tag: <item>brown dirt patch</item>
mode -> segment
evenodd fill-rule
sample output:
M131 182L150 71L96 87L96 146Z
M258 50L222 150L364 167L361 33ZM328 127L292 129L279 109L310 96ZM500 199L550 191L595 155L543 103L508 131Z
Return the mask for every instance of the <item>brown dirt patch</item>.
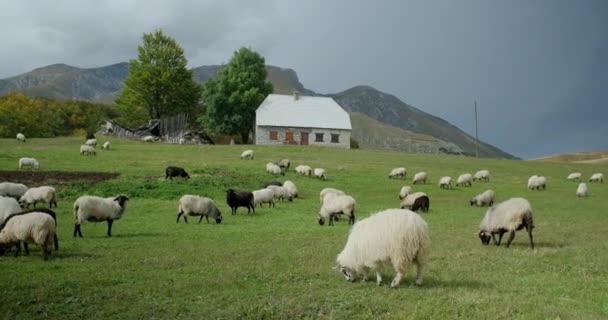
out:
M44 184L50 181L54 184L64 185L79 182L87 182L92 184L118 177L120 173L108 172L79 172L57 171L6 171L0 170L0 181L7 181L26 184L39 185Z

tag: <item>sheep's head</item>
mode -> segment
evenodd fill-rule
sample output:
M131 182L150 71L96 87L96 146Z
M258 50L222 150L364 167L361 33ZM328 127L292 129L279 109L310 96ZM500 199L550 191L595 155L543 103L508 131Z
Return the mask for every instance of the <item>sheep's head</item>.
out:
M480 231L478 235L483 245L489 245L491 237L491 234L488 232L484 230L480 230Z
M475 197L474 199L473 197L470 201L470 206L474 206L476 203Z
M189 175L185 170L181 172L181 177L188 179L191 177Z
M318 217L318 221L319 225L323 226L325 223L325 219L322 217Z
M122 194L117 196L114 199L114 201L117 201L120 206L121 207L125 207L126 204L129 199L127 195Z
M340 271L344 276L347 281L353 282L355 279L355 275L353 271L349 268L341 266L339 267Z
M220 214L215 220L217 224L220 224L223 220L223 216Z

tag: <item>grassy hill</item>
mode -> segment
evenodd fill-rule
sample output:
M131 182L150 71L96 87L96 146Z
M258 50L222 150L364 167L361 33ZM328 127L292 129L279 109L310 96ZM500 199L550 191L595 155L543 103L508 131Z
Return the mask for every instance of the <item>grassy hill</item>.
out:
M2 317L13 319L51 318L72 319L145 318L268 319L541 319L607 319L608 249L604 231L608 221L608 184L589 184L590 198L575 198L576 183L567 182L565 176L574 169L586 175L598 171L608 172L608 165L479 159L457 156L415 154L368 150L342 150L323 148L248 146L257 153L254 161L239 160L243 146L170 145L109 138L115 150L99 151L96 157L79 156L80 139L62 138L58 139L32 139L25 143L0 138L0 169L15 171L19 157L30 156L39 159L42 171L96 171L121 173L117 178L95 183L57 178L39 182L32 173L24 173L20 180L33 186L43 184L56 186L59 194L57 212L60 249L45 263L38 248L30 245L32 256L0 256ZM421 214L429 226L433 243L423 286L415 288L411 269L398 289L387 288L394 271L386 268L384 286L378 287L373 281L349 283L332 267L348 236L349 226L342 219L333 228L316 224L320 189L330 186L344 190L357 199L357 219L361 220L373 212L399 206L398 191L418 171L428 171L431 183L413 188L428 193L432 203L429 214ZM528 238L519 231L511 248L482 246L476 235L485 208L469 207L469 197L489 188L496 190L498 202L518 195L529 199L534 209L536 251L528 250ZM256 214L246 214L242 207L234 217L225 203L226 188L257 189L263 182L278 179L265 173L265 162L289 157L293 165L304 164L327 169L327 182L289 172L283 177L297 184L301 196L292 202L277 203L275 208L257 208ZM105 237L105 223L84 223L82 240L73 238L72 202L82 194L110 196L125 192L131 199L125 216L113 224L113 238ZM178 198L187 193L212 197L224 215L224 223L175 223ZM474 183L471 188L438 189L436 182L440 176L470 172L486 168L493 174L490 183ZM164 168L168 165L184 166L192 175L191 180L164 182ZM547 191L527 191L526 179L537 172L549 177ZM407 166L408 180L387 180L391 167ZM0 182L9 175L0 171Z

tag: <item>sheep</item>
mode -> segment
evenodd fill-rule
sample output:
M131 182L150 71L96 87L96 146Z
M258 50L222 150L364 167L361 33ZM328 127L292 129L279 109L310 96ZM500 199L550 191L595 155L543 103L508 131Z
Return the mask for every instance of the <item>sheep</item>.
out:
M397 209L390 209L376 213L356 223L352 228L345 247L337 257L337 266L347 281L353 282L361 275L365 281L370 271L376 273L376 285L382 285L382 276L380 272L384 266L390 264L395 270L396 274L390 285L393 289L398 287L405 273L412 263L416 265L416 275L415 284L421 286L423 274L430 251L431 242L429 230L425 221L417 214L409 210Z
M323 200L326 195L330 193L332 193L338 195L345 195L345 192L341 190L327 187L329 188L325 188L320 191L320 204L323 205Z
M79 197L74 203L73 207L74 211L74 222L75 220L73 235L74 237L78 236L82 238L81 225L84 221L98 222L107 221L108 228L107 231L107 236L110 237L113 221L121 218L126 211L127 203L129 199L127 195L122 194L114 197L103 198L95 196L89 196L87 195Z
M262 185L262 189L266 188L271 185L279 186L283 186L283 183L279 181L269 181L271 182L267 182Z
M490 180L490 172L487 170L478 170L473 176L472 180L475 181L479 180L480 181L484 181L489 182Z
M589 182L598 182L603 183L604 177L603 173L593 173L589 179Z
M412 188L409 186L406 185L402 187L399 194L399 199L401 200L405 198L406 196L412 192Z
M18 142L26 142L26 138L24 134L20 133L17 133L16 138Z
M416 173L412 181L413 184L420 184L418 183L426 184L427 174L426 172L419 172L417 173Z
M253 160L254 158L254 151L252 150L247 150L242 153L240 158L242 159L246 159Z
M303 175L311 176L313 171L313 170L310 166L306 165L300 165L295 168L296 173Z
M276 162L276 164L284 170L288 170L290 166L290 160L288 159L282 159Z
M20 242L24 243L25 254L29 254L29 250L28 243L34 243L41 247L44 260L47 260L53 249L53 244L58 251L58 242L56 234L56 219L55 214L52 210L44 209L34 209L12 214L0 225L0 254L2 254L9 248L16 247L17 249L15 256L19 255L21 249Z
M491 237L495 245L499 246L502 238L503 234L509 232L510 234L506 247L510 248L512 242L515 236L515 231L518 231L525 227L529 235L530 243L530 248L534 249L532 230L534 226L532 214L532 209L530 203L525 198L512 198L488 209L483 219L480 224L480 230L478 235L481 240L483 245L488 245ZM499 238L497 242L494 235L498 233Z
M18 202L13 198L0 196L0 224L3 223L6 218L11 214L20 212L22 209Z
M398 167L400 168L396 168L392 169L388 176L389 180L391 178L395 178L398 176L405 178L407 173L406 170L406 168L402 167Z
M495 199L495 191L489 189L477 195L472 198L471 197L470 204L472 206L478 206L482 207L486 205L490 206L490 208L493 204Z
M574 173L570 173L567 177L567 180L574 181L580 181L582 174L579 172L572 172Z
M288 192L292 197L297 198L298 196L298 190L296 186L292 181L288 180L286 180L283 184L283 186Z
M528 180L528 189L535 190L547 189L546 188L546 178L543 176L532 175Z
M178 203L177 224L179 221L181 216L183 216L185 223L188 223L187 216L200 216L199 222L200 224L204 216L209 224L209 216L215 220L217 224L221 223L223 219L221 212L212 200L208 198L194 195L185 195L180 198Z
M248 191L236 191L233 189L226 190L227 196L226 200L228 205L231 207L231 211L232 215L236 215L238 207L248 207L248 213L250 213L252 209L255 214L255 210L253 193Z
M157 137L151 135L147 135L142 138L142 141L147 142L153 142L157 141Z
M275 199L283 201L285 199L289 200L287 201L292 201L293 197L290 193L286 188L282 186L277 186L271 185L266 188L273 191Z
M181 146L182 145L186 143L186 139L182 137L180 137L178 142Z
M97 140L94 138L90 139L88 139L85 141L85 145L92 146L92 147L96 147L97 145Z
M80 155L88 155L86 156L92 155L96 155L96 150L93 146L87 145L81 145L80 148Z
M442 188L451 188L452 185L451 184L452 178L448 176L443 176L445 177L441 177L439 181L439 187Z
M346 195L338 195L334 193L327 193L324 198L322 206L318 215L318 221L319 225L324 226L325 220L329 218L329 225L333 227L333 221L336 215L343 214L349 216L349 224L354 224L355 220L355 208L356 204L355 200L352 196Z
M1 183L0 184L0 196L5 196L12 197L18 199L25 194L28 189L27 185L17 183L7 182L3 182Z
M105 150L110 150L111 146L111 142L110 141L106 141L102 146L102 149Z
M400 208L403 209L409 209L416 212L420 209L424 212L428 212L430 206L430 202L429 198L427 194L423 192L418 192L407 195L401 203Z
M37 202L43 202L48 203L50 209L54 206L57 207L56 197L56 193L55 188L48 186L40 186L42 187L32 188L28 189L24 195L20 198L19 202L23 208L28 208L32 203L35 209Z
M165 181L168 177L171 181L173 177L181 177L187 179L191 178L190 177L189 175L183 168L174 166L168 166L165 170L166 175L165 177Z
M587 187L586 183L579 183L579 184L576 191L576 196L579 197L586 197L587 195Z
M21 169L27 167L29 167L33 169L39 169L40 166L38 161L34 158L30 158L24 157L22 158L20 158L18 162L18 168Z
M284 171L277 165L271 162L270 162L266 164L266 171L269 173L276 175L285 175Z
M472 175L469 173L464 173L466 174L461 174L458 178L456 184L456 186L465 186L471 187L472 185Z
M275 206L274 200L275 196L275 194L274 190L273 190L265 188L263 189L253 191L254 205L260 204L260 207L262 207L262 203L268 203L269 208Z
M315 168L314 171L314 176L320 179L325 180L327 179L325 172L325 169L321 168Z

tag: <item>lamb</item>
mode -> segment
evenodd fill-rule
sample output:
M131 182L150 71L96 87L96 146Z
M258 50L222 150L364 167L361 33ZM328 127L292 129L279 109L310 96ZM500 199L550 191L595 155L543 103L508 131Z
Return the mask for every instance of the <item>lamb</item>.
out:
M589 182L598 182L603 183L604 177L603 173L593 173L589 179Z
M482 207L486 205L491 206L493 205L495 198L495 191L491 190L487 190L477 195L472 198L471 197L470 204L472 206L478 206Z
M292 181L288 180L286 180L283 185L283 186L287 191L291 197L297 198L298 196L298 190L296 186Z
M26 142L26 138L24 134L20 133L17 133L16 138L18 142Z
M391 283L392 288L398 287L404 275L412 263L416 265L416 285L421 285L423 274L430 251L431 242L429 230L425 221L417 214L409 210L397 209L389 209L377 213L356 223L352 228L345 247L337 257L338 268L347 281L353 282L361 275L365 281L370 271L376 273L376 281L377 285L382 285L382 276L380 272L384 266L390 264L395 270L396 274Z
M567 177L567 180L574 181L580 181L582 174L579 172L572 172L574 173L570 173Z
M166 175L165 177L165 181L168 177L171 181L173 177L181 177L187 179L191 178L190 177L189 175L183 168L174 166L168 166L165 170Z
M472 180L475 181L479 180L480 181L484 181L489 182L490 180L490 172L487 170L478 170L473 176Z
M464 173L466 174L461 174L458 178L456 184L456 186L465 186L471 187L472 185L472 175L469 173Z
M247 150L242 153L240 158L242 159L246 159L253 160L254 158L254 151L252 150Z
M7 217L12 214L22 211L22 209L17 200L13 199L14 198L0 196L0 224L2 224Z
M586 183L579 183L578 187L576 191L576 196L579 197L586 197L587 195L587 187Z
M327 178L325 173L325 169L321 168L315 168L314 171L314 176L320 179L326 180Z
M194 195L185 195L180 198L178 203L177 224L181 216L183 216L185 223L188 223L187 216L200 216L199 222L200 224L202 220L204 216L209 224L209 217L215 219L216 223L219 224L224 220L220 211L212 200L208 198Z
M480 225L479 237L484 245L488 245L491 237L495 245L499 246L504 233L509 232L510 234L506 247L509 248L515 236L515 231L518 231L525 227L529 235L530 243L530 248L534 249L532 230L534 226L532 214L532 209L530 203L525 198L512 198L488 209ZM499 237L497 242L494 235L498 233Z
M57 207L56 197L56 193L55 188L48 186L40 186L42 187L32 188L28 189L24 195L20 198L19 202L23 208L28 208L32 203L35 209L37 202L43 202L48 203L50 209L54 206Z
M29 167L33 169L39 169L39 162L34 158L30 158L24 157L19 159L18 164L19 169L26 168L24 167Z
M27 185L9 182L3 182L1 183L0 184L0 196L5 196L12 197L18 199L25 194L28 189Z
M413 184L420 184L418 183L426 184L427 174L426 172L419 172L417 173L416 173L412 181Z
M296 173L303 175L311 176L313 171L313 170L310 166L306 165L300 165L295 168Z
M110 150L111 145L110 141L106 141L102 146L102 149L105 150Z
M279 181L269 181L271 182L267 182L262 185L262 189L266 188L271 185L279 186L283 186L283 183Z
M58 243L56 235L56 226L55 213L47 209L35 209L13 214L9 216L0 226L0 254L2 254L8 249L12 247L18 247L15 256L20 254L20 243L24 242L25 253L29 255L29 249L27 243L34 243L41 247L44 260L47 260L53 249L53 243L57 251Z
M268 189L264 188L266 189L262 189L253 191L254 205L260 204L260 207L262 207L262 203L268 203L269 208L275 206L274 200L275 196L274 190Z
M290 166L290 160L288 159L283 159L276 162L276 164L284 170L288 170Z
M406 168L402 167L398 167L400 168L396 168L392 169L388 176L389 180L391 178L395 178L399 176L403 177L404 179L406 176Z
M345 192L341 190L327 187L329 188L325 188L320 191L320 204L323 205L323 200L326 195L330 193L332 193L338 195L345 195Z
M96 150L93 146L87 145L81 145L80 148L80 155L88 155L86 156L92 155L96 155Z
M266 188L273 191L275 199L283 201L285 199L289 200L287 201L292 201L293 197L290 193L286 188L282 186L277 186L271 185Z
M121 218L126 211L127 203L129 199L128 196L122 194L114 197L103 198L95 196L90 196L86 195L80 197L75 201L73 206L74 210L74 218L75 222L73 236L83 237L81 230L81 224L86 221L97 222L107 221L108 228L107 231L107 236L110 237L113 221Z
M451 181L452 181L451 177L447 176L443 176L445 177L441 177L439 181L439 187L442 188L451 188Z
M157 138L155 136L149 135L148 136L144 136L142 139L142 141L147 142L153 142L157 141Z
M541 176L534 175L529 178L528 183L528 189L535 190L547 189L546 188L546 178L543 176Z
M418 192L407 195L401 203L400 208L403 209L409 209L416 212L420 209L424 212L428 212L430 206L430 202L429 198L427 194L423 192Z
M346 195L338 195L334 193L327 193L324 198L322 206L318 215L318 222L320 226L324 225L326 219L329 219L329 225L332 226L336 215L343 214L349 216L349 224L354 224L355 220L355 208L356 204L355 200L352 196Z
M409 186L403 186L400 191L399 195L399 199L401 200L405 198L406 196L412 192L412 188Z
M255 214L255 210L253 193L248 191L236 191L233 189L226 190L227 196L226 200L228 205L231 207L231 211L232 215L236 215L238 207L248 207L248 213L250 213L252 209Z
M266 171L269 173L276 175L285 175L284 171L277 165L273 163L270 162L266 164Z
M87 139L85 143L85 145L92 146L92 147L96 147L97 143L97 140L94 138L90 139Z

